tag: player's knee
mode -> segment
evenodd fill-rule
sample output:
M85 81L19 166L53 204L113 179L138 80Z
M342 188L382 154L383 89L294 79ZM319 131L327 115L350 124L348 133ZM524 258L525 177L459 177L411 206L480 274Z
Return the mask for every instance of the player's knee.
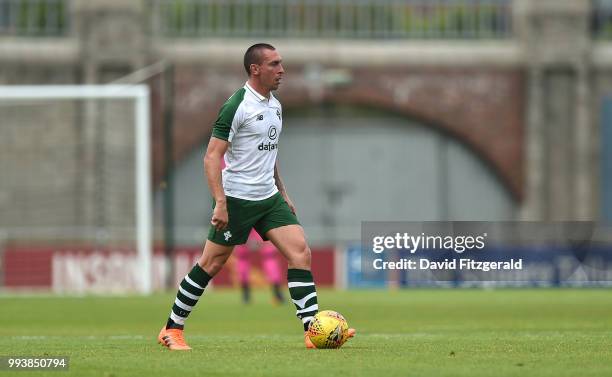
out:
M200 259L199 263L202 269L210 275L211 277L216 275L221 269L225 263L226 258L213 257L204 257Z
M208 273L211 277L216 275L221 269L223 267L223 263L221 263L217 261L212 261L212 260L205 263L202 267L202 269Z
M294 249L292 255L292 264L301 268L309 268L311 260L311 251L306 242L304 241L297 244Z

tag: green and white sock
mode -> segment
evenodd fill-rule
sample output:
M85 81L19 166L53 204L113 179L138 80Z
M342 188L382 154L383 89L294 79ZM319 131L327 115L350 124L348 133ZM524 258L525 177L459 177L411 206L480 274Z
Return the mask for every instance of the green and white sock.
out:
M318 306L316 288L311 272L309 270L295 269L288 269L287 277L290 296L297 309L296 316L301 319L305 330L307 330L311 320L318 311Z
M178 292L170 313L166 327L167 329L174 328L183 329L185 321L203 293L206 286L211 279L211 276L196 263L196 264L180 283Z

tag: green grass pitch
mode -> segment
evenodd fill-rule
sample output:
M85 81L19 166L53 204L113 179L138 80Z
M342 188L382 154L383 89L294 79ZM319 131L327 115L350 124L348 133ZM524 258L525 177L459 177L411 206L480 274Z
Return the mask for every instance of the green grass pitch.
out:
M0 296L0 355L9 356L70 356L70 370L66 372L0 372L0 376L96 376L107 377L142 376L381 376L612 376L612 291L604 289L420 290L393 291L319 291L320 308L340 311L359 333L340 350L305 350L302 333L292 305L271 306L268 291L255 292L253 305L241 305L238 291L215 290L206 293L189 319L186 328L186 339L195 350L188 352L170 352L157 344L155 338L170 309L174 294L157 295L150 297L74 297L32 296L28 297Z

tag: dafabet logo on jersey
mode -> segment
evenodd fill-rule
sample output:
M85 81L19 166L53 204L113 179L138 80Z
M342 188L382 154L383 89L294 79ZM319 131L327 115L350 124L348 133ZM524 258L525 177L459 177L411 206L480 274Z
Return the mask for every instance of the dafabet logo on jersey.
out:
M265 145L263 142L259 144L258 148L261 152L261 150L269 151L274 150L278 148L278 144L269 142ZM270 140L275 140L278 136L278 131L276 127L274 126L270 126L268 132L268 136Z
M262 150L269 151L274 150L278 148L278 144L277 143L273 143L267 142L269 143L265 144L263 142L259 144L258 148L261 152Z

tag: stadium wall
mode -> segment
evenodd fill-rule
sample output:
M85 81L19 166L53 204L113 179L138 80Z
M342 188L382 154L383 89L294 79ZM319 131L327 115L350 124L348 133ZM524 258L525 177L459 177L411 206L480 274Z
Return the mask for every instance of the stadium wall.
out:
M140 283L140 270L136 253L131 248L95 248L87 246L21 246L5 246L0 263L3 271L0 287L7 291L34 290L65 294L101 293L134 293L139 291ZM152 264L152 285L154 290L161 290L165 288L166 278L170 274L175 285L179 283L200 257L202 250L198 247L178 247L173 257L173 272L169 271L169 266L161 248L154 253ZM334 249L330 247L312 249L317 257L313 259L313 271L317 277L317 284L324 287L335 286L338 282ZM221 271L213 278L213 286L223 288L239 287L238 275L233 255ZM263 277L259 252L249 256L253 266L250 272L254 288L268 284ZM286 261L276 254L282 271L287 269ZM282 284L287 284L285 279Z

